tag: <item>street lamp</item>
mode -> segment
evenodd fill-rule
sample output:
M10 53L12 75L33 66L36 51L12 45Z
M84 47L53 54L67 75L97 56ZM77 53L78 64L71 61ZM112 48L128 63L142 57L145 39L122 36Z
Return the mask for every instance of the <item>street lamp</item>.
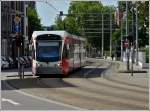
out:
M131 3L135 4L135 8L134 9L136 17L136 22L135 20L136 24L135 22L136 28L136 65L138 65L138 6L136 2L134 1Z

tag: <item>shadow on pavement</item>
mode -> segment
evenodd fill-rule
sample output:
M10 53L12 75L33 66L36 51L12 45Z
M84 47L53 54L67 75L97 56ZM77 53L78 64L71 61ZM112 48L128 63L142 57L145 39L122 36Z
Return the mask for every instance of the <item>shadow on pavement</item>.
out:
M23 79L18 79L20 78L16 76L18 75L12 75L14 76L10 76L5 80L0 81L2 82L2 90L11 90L13 89L5 88L4 82L8 83L10 86L16 89L24 89L41 88L55 88L72 87L78 87L74 85L66 82L64 80L63 82L63 77L60 75L43 75L45 76L38 78L40 77L32 77L32 75L25 75L25 78ZM64 78L96 78L101 76L102 74L107 68L88 68L84 67L82 68L72 72L67 76ZM32 69L28 69L29 72Z
M106 68L83 68L80 70L78 70L71 73L68 77L73 78L94 78L101 77L102 73L106 70L108 69Z
M3 72L12 72L17 73L18 71L18 69L16 68L14 69L4 69L0 71ZM24 71L27 72L31 71L31 68L24 68Z
M69 87L76 87L76 86L71 84L64 81L60 78L46 78L48 79L44 78L40 79L42 78L26 78L22 79L16 78L18 79L9 79L0 81L2 82L2 83L1 89L4 90L14 90L13 89L7 88L6 88L5 84L3 84L5 82L10 85L10 86L14 88L15 91L17 89L25 89L40 88L54 88Z

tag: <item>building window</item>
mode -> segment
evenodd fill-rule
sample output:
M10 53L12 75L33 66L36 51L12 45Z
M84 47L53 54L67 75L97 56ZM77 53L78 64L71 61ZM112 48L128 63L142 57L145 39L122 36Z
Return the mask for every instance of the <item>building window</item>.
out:
M24 6L23 8L24 4L23 6L24 2L21 2L21 9L20 9L22 13L24 10Z
M18 6L17 8L18 4L17 1L16 3L15 1L15 9L18 10Z
M11 9L14 9L14 1L11 1Z

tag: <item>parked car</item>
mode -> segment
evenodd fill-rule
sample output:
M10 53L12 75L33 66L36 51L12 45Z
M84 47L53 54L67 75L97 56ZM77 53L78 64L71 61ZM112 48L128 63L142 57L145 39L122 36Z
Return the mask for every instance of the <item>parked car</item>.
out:
M31 67L31 64L32 60L29 56L25 56L25 57L28 62L29 67Z
M1 69L5 68L4 67L4 63L5 64L3 60L1 60Z
M14 60L15 66L16 69L18 66L18 58L17 56Z
M14 60L10 57L6 57L6 59L9 63L9 68L14 68L15 66Z
M28 57L30 61L30 67L32 64L32 58L33 57L29 56Z
M24 61L25 67L29 67L29 62L27 58L26 57L26 56L21 57L25 60Z
M9 63L5 57L1 56L1 64L2 64L1 68L4 69L9 68Z
M18 59L20 64L24 64L24 67L28 67L29 65L28 66L28 61L23 57L19 57L19 60L18 57L16 57L15 60L15 66L18 67Z

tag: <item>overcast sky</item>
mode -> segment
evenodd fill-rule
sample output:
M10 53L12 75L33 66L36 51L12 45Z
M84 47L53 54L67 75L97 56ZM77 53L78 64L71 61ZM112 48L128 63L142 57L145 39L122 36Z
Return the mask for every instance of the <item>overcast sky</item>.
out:
M63 11L64 13L68 13L68 11L70 0L47 0L48 2L49 3L41 2L36 2L36 6L38 14L41 20L42 25L47 26L53 25L55 21L55 19L57 15L58 13L59 15L59 11ZM104 4L102 5L112 5L117 6L117 0L102 0L100 1Z

